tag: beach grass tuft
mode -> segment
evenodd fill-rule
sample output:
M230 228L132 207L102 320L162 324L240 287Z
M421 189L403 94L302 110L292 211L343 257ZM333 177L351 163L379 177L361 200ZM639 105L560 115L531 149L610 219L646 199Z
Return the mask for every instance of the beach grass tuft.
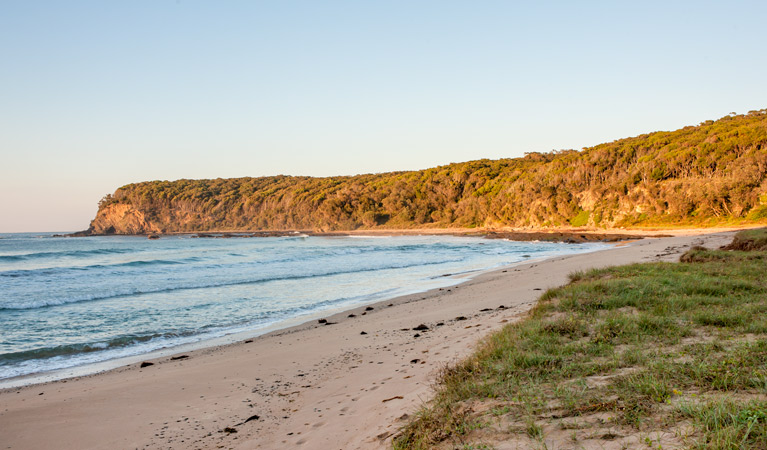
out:
M493 442L515 442L522 448L557 448L577 442L579 446L599 448L608 441L621 441L626 447L744 449L767 449L767 279L765 275L767 252L758 243L767 239L766 229L744 231L736 236L738 250L711 250L696 246L683 256L680 263L646 263L573 273L569 285L547 291L525 319L486 337L472 356L441 371L435 396L394 439L395 449L458 448L479 444L491 447Z

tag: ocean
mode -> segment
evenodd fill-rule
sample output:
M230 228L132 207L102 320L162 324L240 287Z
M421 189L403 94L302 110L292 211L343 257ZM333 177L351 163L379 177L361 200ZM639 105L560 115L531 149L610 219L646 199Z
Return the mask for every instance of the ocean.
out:
M435 236L339 237L296 236L222 239L165 236L155 241L136 236L71 238L37 233L0 234L0 381L25 375L83 367L172 347L205 342L237 333L255 336L268 329L331 312L459 283L476 273L533 259L598 250L606 244L579 244L519 242L471 237Z

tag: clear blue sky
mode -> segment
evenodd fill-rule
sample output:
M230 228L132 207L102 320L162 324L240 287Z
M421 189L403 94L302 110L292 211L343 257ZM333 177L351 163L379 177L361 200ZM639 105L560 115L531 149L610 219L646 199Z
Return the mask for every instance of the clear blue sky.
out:
M532 2L490 1L137 1L3 1L0 7L0 232L85 230L100 198L123 184L145 180L253 176L281 174L325 176L416 169L481 158L517 157L526 152L583 147L656 130L670 130L729 114L767 107L767 59L765 31L767 1Z

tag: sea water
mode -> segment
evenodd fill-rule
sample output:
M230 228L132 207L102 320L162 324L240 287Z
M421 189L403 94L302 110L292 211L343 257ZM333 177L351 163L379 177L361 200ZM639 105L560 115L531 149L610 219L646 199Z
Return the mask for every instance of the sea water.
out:
M470 237L436 236L346 237L317 237L301 236L219 239L172 236L154 240L133 236L73 238L39 234L0 234L0 379L87 365L242 332L258 335L259 330L331 310L337 310L458 283L467 275L536 258L596 250L605 244L578 244L518 242Z

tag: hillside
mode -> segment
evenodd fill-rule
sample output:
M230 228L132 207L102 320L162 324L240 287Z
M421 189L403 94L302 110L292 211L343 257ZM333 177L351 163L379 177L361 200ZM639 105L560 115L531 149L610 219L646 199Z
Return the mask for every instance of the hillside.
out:
M129 234L232 230L348 230L366 228L467 227L519 227L592 226L596 227L678 225L703 226L766 221L767 217L767 109L734 115L669 132L656 132L575 151L531 153L522 158L472 161L416 171L321 178L283 176L204 180L152 181L125 185L101 200L96 218L91 223L88 234Z

